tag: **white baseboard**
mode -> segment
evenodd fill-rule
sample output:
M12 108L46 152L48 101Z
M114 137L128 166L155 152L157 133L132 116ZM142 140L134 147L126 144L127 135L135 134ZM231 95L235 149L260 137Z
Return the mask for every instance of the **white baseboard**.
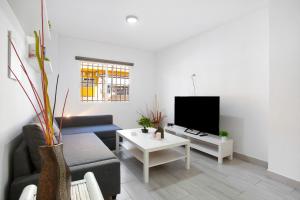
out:
M300 182L294 180L281 175L275 173L268 170L267 171L267 176L270 177L270 178L280 182L289 186L300 190Z
M275 173L268 170L268 162L257 159L252 157L246 156L246 155L235 152L234 153L234 157L247 162L266 168L267 172L267 176L272 179L287 185L291 187L296 188L300 190L300 182L294 180L281 175Z
M254 158L246 155L235 152L234 153L234 157L247 162L257 165L261 166L267 169L268 167L268 162Z

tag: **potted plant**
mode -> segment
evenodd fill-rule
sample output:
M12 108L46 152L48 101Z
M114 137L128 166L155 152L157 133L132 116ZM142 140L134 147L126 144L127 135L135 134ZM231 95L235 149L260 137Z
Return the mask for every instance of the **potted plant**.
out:
M152 123L150 119L151 118L145 117L143 114L139 120L138 119L138 124L144 128L141 129L143 133L148 133L148 129L146 128L151 127L152 127Z
M219 135L221 138L222 142L226 141L228 139L229 133L227 131L223 130L222 129L219 133Z

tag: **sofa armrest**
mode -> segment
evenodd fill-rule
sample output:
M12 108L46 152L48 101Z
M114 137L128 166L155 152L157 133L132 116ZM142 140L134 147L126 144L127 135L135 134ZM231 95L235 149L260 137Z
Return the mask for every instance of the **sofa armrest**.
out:
M28 185L32 184L37 185L38 183L39 174L33 174L31 175L19 177L13 180L13 181L10 187L9 199L12 200L18 200L24 188Z
M120 172L120 163L118 159L109 159L107 160L80 165L70 167L72 179L72 181L81 180L87 172L93 172L98 183L102 193L104 197L107 197L119 194L121 189L120 187L121 183ZM18 200L24 188L28 185L32 184L37 185L38 183L39 174L31 174L33 175L24 176L14 179L10 186L9 199L12 200Z
M118 159L109 159L107 160L101 161L80 165L78 165L70 167L71 172L72 176L72 181L74 181L82 179L87 172L93 172L98 183L102 193L104 197L105 198L119 194L121 189L120 186L121 186L120 169L120 163Z
M98 125L113 124L113 116L111 115L99 115L95 116L78 116L64 117L63 120L62 126L63 128L72 127L89 126ZM61 118L62 117L57 117L55 118L59 126L60 126Z

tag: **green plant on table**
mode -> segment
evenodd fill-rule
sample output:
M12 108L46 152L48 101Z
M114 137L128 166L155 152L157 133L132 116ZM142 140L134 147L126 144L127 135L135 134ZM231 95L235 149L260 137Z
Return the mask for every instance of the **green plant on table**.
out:
M222 137L228 137L229 135L229 133L227 131L223 130L222 130L219 132L219 136Z
M143 127L143 131L146 131L148 127L152 127L152 123L150 119L151 118L145 117L147 116L142 115L140 119L138 120L138 124Z

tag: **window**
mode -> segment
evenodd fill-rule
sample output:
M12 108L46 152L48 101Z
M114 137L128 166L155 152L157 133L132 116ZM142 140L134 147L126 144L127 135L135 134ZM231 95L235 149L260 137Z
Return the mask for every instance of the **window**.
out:
M81 101L85 102L94 101L129 101L129 89L130 81L129 76L130 72L130 68L133 64L129 63L125 63L114 61L109 61L97 59L93 59L92 62L85 58L85 60L81 60L81 87L80 89ZM96 61L103 61L101 62L94 62Z

